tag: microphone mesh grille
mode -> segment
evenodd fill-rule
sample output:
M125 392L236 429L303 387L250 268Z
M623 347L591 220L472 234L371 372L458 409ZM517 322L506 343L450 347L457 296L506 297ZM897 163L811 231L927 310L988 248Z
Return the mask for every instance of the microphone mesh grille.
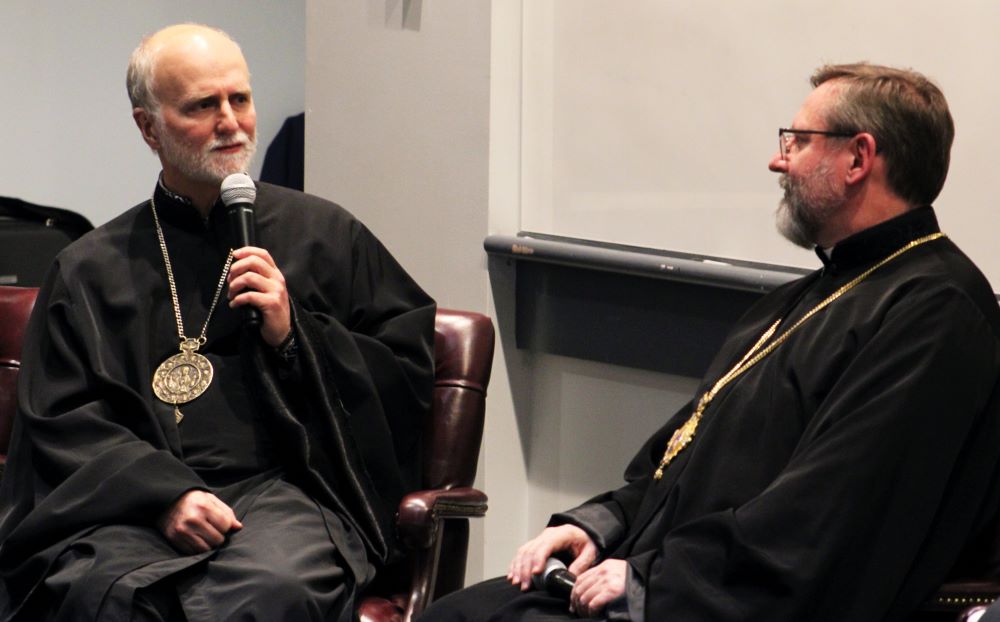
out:
M227 176L223 181L221 185L221 199L224 205L228 206L234 203L254 203L257 190L251 178L247 175L243 173L234 173Z

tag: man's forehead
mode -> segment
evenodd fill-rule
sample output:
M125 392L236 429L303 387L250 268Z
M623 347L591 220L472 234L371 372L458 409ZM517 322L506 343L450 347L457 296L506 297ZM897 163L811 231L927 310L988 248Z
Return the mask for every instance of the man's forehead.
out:
M840 87L835 81L829 81L821 84L808 94L794 118L792 127L799 129L825 129L826 113L836 97Z
M210 97L221 96L225 98L233 94L240 93L250 96L251 90L249 79L245 71L234 71L219 73L200 71L196 72L180 71L173 71L163 76L162 80L158 79L155 88L158 98L163 102L173 102L177 104L188 103Z
M164 96L180 99L197 99L216 94L222 91L229 93L251 93L250 78L244 66L223 67L219 66L187 65L176 65L171 67L165 67L156 80L156 89Z
M227 88L249 92L249 73L246 63L238 46L223 35L209 29L194 27L179 27L158 33L148 42L154 46L155 59L154 82L161 95L181 96L194 95L203 91L214 91L224 83Z

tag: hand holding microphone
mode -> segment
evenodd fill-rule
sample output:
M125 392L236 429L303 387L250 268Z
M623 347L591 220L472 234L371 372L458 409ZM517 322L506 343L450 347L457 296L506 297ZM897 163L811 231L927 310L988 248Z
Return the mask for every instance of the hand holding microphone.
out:
M266 344L276 348L291 334L291 313L288 293L284 277L268 251L256 246L254 207L256 188L250 177L242 173L229 175L222 183L221 198L226 208L235 246L233 263L230 269L228 294L231 306L243 306L244 320L249 327L259 327L260 336Z
M572 558L573 562L570 566L574 572L582 572L591 566L597 556L597 546L582 529L574 525L566 524L544 529L539 535L525 543L517 550L508 568L507 578L510 583L525 591L531 588L534 575L545 572L550 559L555 555L566 558Z
M569 609L584 617L599 615L608 603L624 594L629 563L622 559L607 559L595 565L599 553L596 544L585 531L571 523L546 528L537 536L520 546L509 566L507 581L525 591L533 587L567 600ZM560 560L552 557L556 554L573 559L570 572ZM579 574L574 578L574 571Z
M568 601L570 610L584 617L593 617L601 614L610 602L624 594L627 575L627 561L619 559L609 559L582 572L579 578L567 569L566 565L559 558L549 557L542 572L532 576L532 584L535 589L545 591L550 595Z

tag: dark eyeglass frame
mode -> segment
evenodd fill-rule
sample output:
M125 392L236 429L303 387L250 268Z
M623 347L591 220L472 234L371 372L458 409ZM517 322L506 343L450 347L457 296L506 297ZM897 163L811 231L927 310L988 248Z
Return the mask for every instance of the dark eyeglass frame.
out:
M778 132L779 142L779 152L782 160L787 160L789 143L789 139L798 134L817 135L841 138L849 138L855 136L858 132L839 132L819 130L784 128L779 128Z

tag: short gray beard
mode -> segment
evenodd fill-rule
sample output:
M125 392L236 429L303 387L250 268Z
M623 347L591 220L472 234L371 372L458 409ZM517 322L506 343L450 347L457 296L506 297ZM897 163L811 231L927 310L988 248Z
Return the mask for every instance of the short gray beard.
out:
M830 181L830 167L822 162L807 178L791 178L787 173L780 176L779 185L785 192L776 211L776 225L780 233L791 242L806 249L813 249L818 243L819 233L839 207L843 204L843 197Z
M200 149L192 146L177 137L157 118L156 123L160 137L160 147L159 152L165 160L175 167L186 177L197 182L220 184L229 174L246 172L256 151L256 136L251 138L242 130L238 130L232 134L220 138L216 138ZM238 139L244 143L244 147L240 152L233 154L219 154L212 152L214 148L228 143Z

